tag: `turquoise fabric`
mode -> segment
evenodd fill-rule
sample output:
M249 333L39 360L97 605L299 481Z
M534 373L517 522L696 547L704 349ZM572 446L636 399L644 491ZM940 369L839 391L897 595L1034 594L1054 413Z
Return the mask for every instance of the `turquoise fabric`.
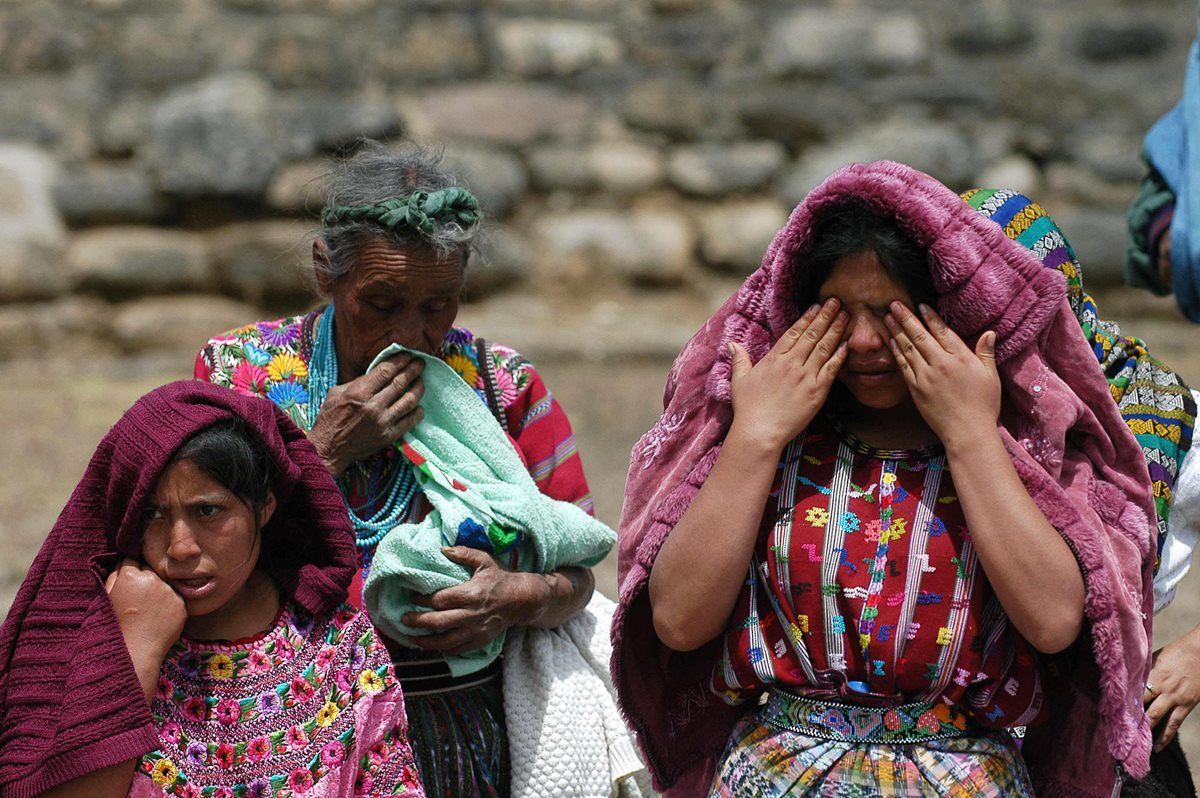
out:
M617 539L614 531L572 503L554 500L541 493L496 418L475 392L452 368L438 358L393 345L379 354L372 366L404 350L424 360L424 417L399 444L433 510L421 523L399 525L386 534L378 546L363 591L369 617L385 635L409 645L413 636L428 633L405 625L401 620L407 612L428 609L416 605L413 597L461 584L472 576L465 568L447 559L440 550L445 546L465 545L492 553L505 565L521 571L545 573L567 566L591 567L605 558ZM452 673L459 677L480 670L498 657L504 642L503 634L484 649L446 658Z

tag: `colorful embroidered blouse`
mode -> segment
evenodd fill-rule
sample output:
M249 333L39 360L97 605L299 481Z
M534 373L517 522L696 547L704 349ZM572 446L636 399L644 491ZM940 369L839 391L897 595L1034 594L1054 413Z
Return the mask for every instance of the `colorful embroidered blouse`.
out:
M313 619L291 604L285 605L272 629L254 638L230 642L203 642L180 638L164 660L152 711L159 730L160 748L140 758L129 794L135 798L172 795L182 798L324 798L332 796L424 795L408 740L404 701L386 652L365 616L345 604L328 617Z
M292 418L302 429L308 430L308 373L316 325L324 306L301 316L251 324L212 338L196 358L194 377L238 390L242 393L269 398ZM593 513L593 503L568 418L531 363L513 349L489 342L497 398L505 413L508 432L541 492L553 498L572 502ZM361 516L369 516L398 457L396 449L386 449L380 454L354 464L340 481L349 503ZM473 333L463 328L451 328L438 354L485 400L484 385ZM423 519L430 509L427 501L414 501L406 520L414 522ZM360 549L363 580L370 565L373 548ZM361 596L354 594L351 601L360 606Z
M773 485L755 560L725 638L722 656L713 673L712 688L732 704L745 700L772 684L802 695L885 706L896 702L941 700L970 708L983 724L995 727L1028 724L1041 708L1041 691L1032 652L1010 626L978 563L941 447L908 451L872 449L830 420L820 418L785 450ZM870 695L847 685L848 681L866 684Z

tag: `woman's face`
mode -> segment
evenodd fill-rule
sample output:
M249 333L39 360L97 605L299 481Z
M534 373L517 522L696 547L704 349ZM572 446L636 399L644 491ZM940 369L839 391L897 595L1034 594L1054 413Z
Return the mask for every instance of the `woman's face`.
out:
M251 506L200 470L190 460L179 460L168 467L160 477L145 505L142 559L182 597L190 618L213 615L236 605L237 600L247 598L247 582L257 566L261 542L260 528L269 519L275 508L275 497L270 493L257 519Z
M362 375L378 353L392 343L435 355L456 318L463 286L463 265L460 255L440 256L432 249L415 247L398 248L381 240L372 240L362 250L358 259L347 275L336 281L322 282L321 287L333 300L335 311L335 339L340 371L339 382L345 382Z
M889 333L884 321L891 302L898 301L913 309L913 300L907 289L887 272L873 250L839 257L825 282L819 287L817 300L822 302L833 297L838 298L850 318L845 335L849 347L846 360L838 374L838 380L862 407L880 410L892 409L910 401L910 392L889 348Z

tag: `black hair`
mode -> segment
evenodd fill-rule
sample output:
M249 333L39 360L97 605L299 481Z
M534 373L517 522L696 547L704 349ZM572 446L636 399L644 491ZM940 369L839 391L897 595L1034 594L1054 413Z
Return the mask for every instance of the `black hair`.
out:
M894 218L880 214L859 203L846 202L823 212L813 230L813 244L803 268L797 271L793 285L796 306L802 311L815 302L820 287L827 279L840 258L865 252L873 252L887 273L905 287L915 302L933 305L938 297L929 267L927 250L905 233Z
M183 460L190 461L204 474L224 487L254 509L256 517L267 501L273 482L271 462L265 446L240 418L233 417L219 422L191 436L176 452L168 466Z

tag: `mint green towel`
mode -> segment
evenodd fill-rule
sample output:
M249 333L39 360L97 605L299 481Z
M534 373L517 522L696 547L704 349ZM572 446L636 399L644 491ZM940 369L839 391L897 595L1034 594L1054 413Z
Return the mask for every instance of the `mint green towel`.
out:
M379 543L363 591L368 616L385 635L411 646L411 637L429 633L401 623L407 612L428 610L415 604L413 596L427 594L465 582L471 575L467 569L447 559L440 551L445 546L464 545L501 555L515 552L517 570L544 573L568 566L592 567L606 556L617 539L614 531L572 503L551 499L540 492L501 426L477 393L451 367L436 357L392 345L378 355L372 365L405 350L424 360L424 417L398 444L434 510L422 522L395 526ZM482 669L499 655L505 639L503 634L483 649L446 658L453 674L459 677Z

